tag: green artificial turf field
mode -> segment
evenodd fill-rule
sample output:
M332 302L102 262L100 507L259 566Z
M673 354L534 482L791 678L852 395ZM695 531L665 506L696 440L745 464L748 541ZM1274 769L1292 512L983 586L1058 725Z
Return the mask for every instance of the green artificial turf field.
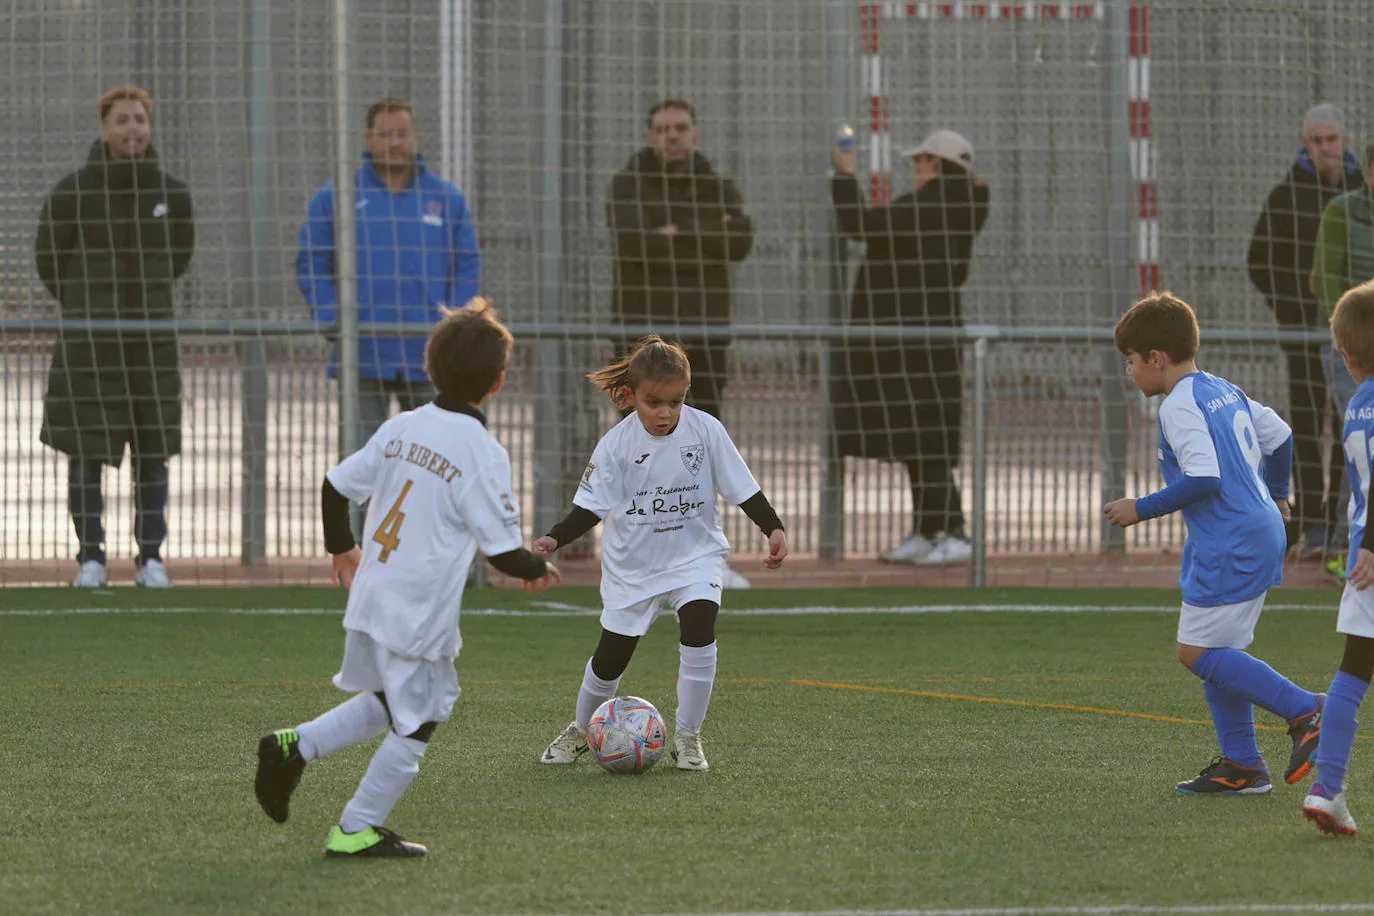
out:
M719 626L721 667L703 737L711 772L680 773L665 762L641 777L610 777L586 757L573 767L541 767L537 755L567 722L596 629L593 589L559 589L537 599L507 589L468 592L463 622L462 696L388 824L432 850L422 862L324 860L323 840L368 764L371 743L308 765L285 825L269 822L252 798L256 740L264 731L305 721L345 698L329 684L343 644L337 590L183 590L0 590L0 913L687 913L1151 906L1365 905L1374 900L1369 838L1324 839L1298 816L1304 788L1278 784L1270 796L1205 798L1175 796L1173 782L1195 775L1217 752L1198 682L1173 660L1176 592L923 589L730 592ZM1325 689L1342 653L1334 625L1337 591L1275 591L1252 650L1309 689ZM671 621L661 621L642 642L620 689L656 703L671 728L678 654ZM1357 739L1348 794L1354 816L1374 829L1374 740ZM1279 722L1260 711L1260 747L1281 774L1290 743ZM939 606L934 613L877 613L878 609Z

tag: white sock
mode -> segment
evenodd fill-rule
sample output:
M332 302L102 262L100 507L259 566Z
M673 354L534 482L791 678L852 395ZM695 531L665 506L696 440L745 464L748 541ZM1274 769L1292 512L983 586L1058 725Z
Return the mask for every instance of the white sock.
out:
M679 705L676 711L676 729L700 733L710 700L717 664L717 644L714 642L704 647L695 647L680 645L680 664L677 688Z
M389 722L385 707L374 693L366 692L358 694L318 717L297 727L300 753L305 760L309 761L376 737L387 730Z
M419 760L425 753L426 743L413 739L401 737L389 731L375 754L355 794L343 811L339 824L343 832L354 833L369 827L382 826L402 794L410 785L418 771Z
M585 668L583 681L578 696L574 721L585 730L593 713L601 704L615 696L620 682L620 678L610 681L603 680L593 672L591 659L589 659Z

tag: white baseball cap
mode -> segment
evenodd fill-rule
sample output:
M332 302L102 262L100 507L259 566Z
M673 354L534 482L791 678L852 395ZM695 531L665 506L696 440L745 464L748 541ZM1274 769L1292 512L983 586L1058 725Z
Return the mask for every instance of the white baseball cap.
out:
M974 156L973 148L969 141L959 133L946 129L932 131L918 145L904 150L900 154L904 157L913 157L924 154L946 160L968 169L972 169Z

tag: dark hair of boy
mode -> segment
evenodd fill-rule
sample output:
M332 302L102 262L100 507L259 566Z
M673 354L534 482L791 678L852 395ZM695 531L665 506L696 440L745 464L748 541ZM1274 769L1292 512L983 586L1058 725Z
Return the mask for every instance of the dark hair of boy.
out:
M692 105L683 99L675 98L665 98L652 105L647 114L647 124L652 128L654 116L661 111L667 109L681 110L689 116L694 124L696 120L696 113Z
M465 403L476 405L486 397L502 372L506 369L513 338L511 333L498 319L496 310L485 297L475 297L460 309L443 309L444 316L431 330L425 348L425 371L440 393Z
M1345 351L1356 365L1367 373L1374 371L1374 281L1368 281L1348 290L1339 300L1333 312L1330 324L1333 343L1337 348Z
M1199 345L1199 329L1193 309L1185 302L1168 291L1153 293L1135 302L1121 317L1115 325L1114 338L1117 349L1124 355L1134 352L1144 357L1154 350L1164 352L1175 365L1195 358Z
M627 355L603 368L587 374L586 378L609 395L619 405L618 391L625 386L636 392L641 383L648 380L681 380L690 384L691 378L690 364L684 351L679 345L665 341L657 335L649 335L639 340Z

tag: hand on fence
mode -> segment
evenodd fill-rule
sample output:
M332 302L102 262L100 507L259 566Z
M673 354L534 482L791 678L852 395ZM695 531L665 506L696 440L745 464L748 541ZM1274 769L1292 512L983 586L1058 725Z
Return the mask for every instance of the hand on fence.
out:
M1121 498L1106 505L1103 510L1108 521L1113 525L1124 528L1132 526L1140 521L1136 509L1136 500L1132 498Z
M855 173L856 161L856 154L853 150L847 151L842 150L839 146L835 146L832 150L832 161L834 168L837 173L849 175Z
M776 569L780 567L788 554L788 548L785 531L779 527L769 535L769 555L763 559L763 565L769 569Z
M1374 553L1367 549L1361 548L1357 555L1355 567L1350 573L1348 581L1357 591L1362 591L1374 582Z
M1285 523L1291 521L1291 503L1286 499L1275 501L1278 508L1282 519Z
M561 584L561 572L554 564L546 562L546 574L538 579L526 580L522 583L522 589L529 593L541 593L546 591L550 584Z
M332 580L337 584L350 589L361 561L362 555L360 548L355 545L348 552L332 555Z
M531 552L546 559L552 556L559 546L558 542L552 536L546 535L535 540L531 546Z

